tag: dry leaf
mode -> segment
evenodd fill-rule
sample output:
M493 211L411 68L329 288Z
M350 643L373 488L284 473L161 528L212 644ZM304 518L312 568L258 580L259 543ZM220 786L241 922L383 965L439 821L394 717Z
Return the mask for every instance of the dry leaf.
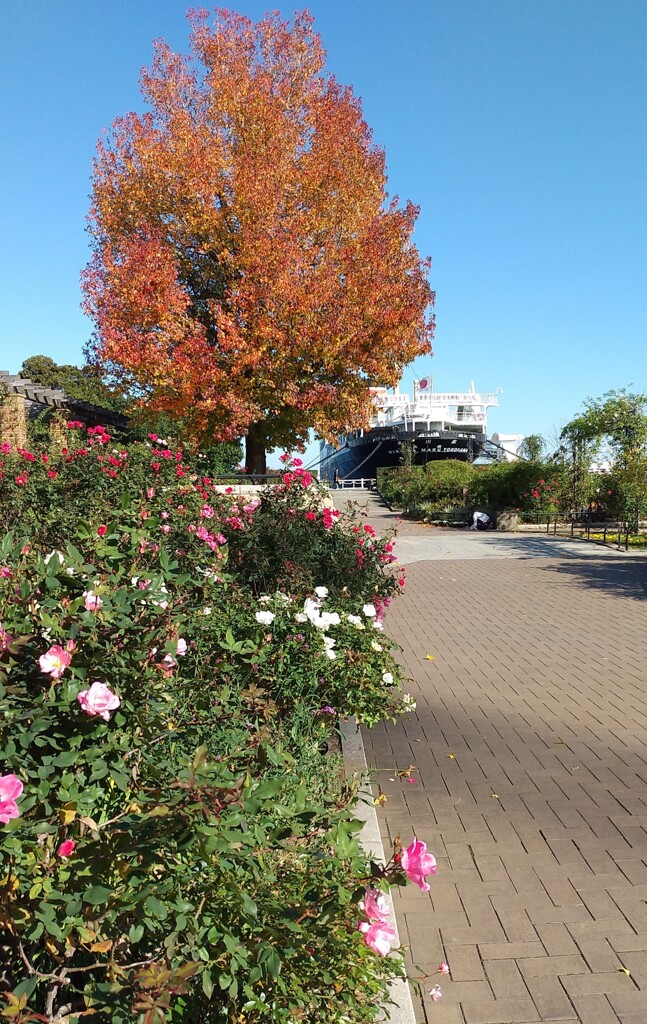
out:
M103 940L93 943L90 947L90 949L95 952L103 953L107 952L111 949L112 945L112 940Z
M74 821L77 813L75 804L70 803L66 803L59 809L59 816L62 824L67 825Z

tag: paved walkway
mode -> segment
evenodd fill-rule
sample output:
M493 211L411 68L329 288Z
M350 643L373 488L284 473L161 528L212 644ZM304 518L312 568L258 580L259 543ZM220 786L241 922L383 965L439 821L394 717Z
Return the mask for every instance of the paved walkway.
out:
M418 706L414 715L364 736L369 763L377 769L376 782L389 800L379 814L386 847L398 833L407 843L415 832L438 858L439 869L428 897L410 886L396 902L399 926L418 974L432 974L443 959L451 965L451 979L435 977L425 984L417 1018L437 1024L532 1024L561 1021L577 1024L647 1024L647 698L646 693L647 559L591 545L532 536L464 534L401 524L396 552L407 565L407 588L390 611L386 629L403 647L402 662ZM396 518L369 500L369 520L381 531ZM434 1005L425 994L436 980L443 986L443 999ZM395 773L414 764L411 784Z

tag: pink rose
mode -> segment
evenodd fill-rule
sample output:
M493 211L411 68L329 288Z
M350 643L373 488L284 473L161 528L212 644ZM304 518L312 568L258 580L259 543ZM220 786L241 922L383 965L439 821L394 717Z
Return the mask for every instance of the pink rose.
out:
M166 654L162 661L162 667L164 671L167 676L172 674L173 670L177 665L171 654Z
M103 603L102 598L96 594L95 594L93 590L85 591L83 595L85 599L84 603L86 610L94 612L99 610Z
M73 840L64 840L59 846L57 850L57 855L63 858L66 858L72 855L74 851L77 843Z
M81 692L77 695L77 699L83 710L88 714L92 716L100 716L107 722L110 717L109 712L114 710L120 706L120 698L115 694L103 683L96 681L86 690Z
M371 887L367 887L363 899L359 905L364 914L370 919L376 921L382 921L386 923L386 919L389 915L390 911L384 894Z
M430 887L424 877L430 874L436 874L437 866L435 857L427 852L426 842L414 839L411 844L402 850L401 857L401 863L409 880L418 886L424 892L429 891Z
M66 667L70 666L71 658L71 654L59 645L53 645L45 654L40 656L39 661L39 665L42 671L51 675L52 679L59 679L62 675Z
M434 1003L438 1001L442 996L442 990L439 984L435 984L429 991L429 995L431 999Z
M364 941L367 946L375 952L385 957L391 950L392 943L396 942L397 938L394 929L384 922L380 921L370 924L367 922L360 922L357 929L364 934Z
M18 817L20 814L16 801L21 795L23 791L23 784L15 774L8 774L0 777L0 821L4 824L8 823L11 819Z
M97 533L99 537L103 537L106 535L107 531L107 526L103 525L100 525L97 529Z
M0 622L0 655L6 650L7 650L13 641L13 636L3 629Z

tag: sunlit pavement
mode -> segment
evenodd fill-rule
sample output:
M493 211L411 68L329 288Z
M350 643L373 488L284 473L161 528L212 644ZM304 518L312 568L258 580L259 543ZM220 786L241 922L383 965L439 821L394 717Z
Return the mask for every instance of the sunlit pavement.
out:
M586 1024L644 1024L647 1020L647 709L646 690L647 558L595 545L543 536L449 531L400 522L373 497L336 493L337 505L359 498L376 529L399 528L396 553L406 566L407 586L388 613L386 629L403 648L402 664L418 709L404 720L363 734L369 762L376 768L376 786L388 797L379 818L386 847L396 835L425 839L439 861L429 896L410 886L396 902L400 932L409 947L413 974L432 975L444 959L451 965L451 978L433 978L423 985L419 1016L437 1024L530 1024L559 1021ZM434 1005L425 994L439 980L444 997ZM410 767L412 782L396 773Z

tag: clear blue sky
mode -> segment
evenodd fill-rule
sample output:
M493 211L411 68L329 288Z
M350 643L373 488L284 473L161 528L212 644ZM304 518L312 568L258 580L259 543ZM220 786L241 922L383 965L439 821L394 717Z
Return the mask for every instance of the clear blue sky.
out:
M406 371L403 386L433 371L437 390L463 389L473 378L479 390L504 389L499 410L490 413L490 430L549 434L578 411L584 398L630 384L646 391L647 262L647 4L644 0L399 0L313 0L309 5L328 52L329 68L360 95L376 141L386 148L391 192L421 205L416 237L421 252L433 256L432 284L437 294L435 359L420 361ZM25 357L42 352L61 362L79 362L92 325L80 313L79 273L89 257L85 227L91 162L99 132L118 115L139 107L138 70L150 60L152 39L161 35L178 50L187 49L186 0L2 0L0 12L2 111L0 173L3 237L0 253L0 367L16 371ZM277 6L287 18L297 5L241 0L234 8L254 18Z

